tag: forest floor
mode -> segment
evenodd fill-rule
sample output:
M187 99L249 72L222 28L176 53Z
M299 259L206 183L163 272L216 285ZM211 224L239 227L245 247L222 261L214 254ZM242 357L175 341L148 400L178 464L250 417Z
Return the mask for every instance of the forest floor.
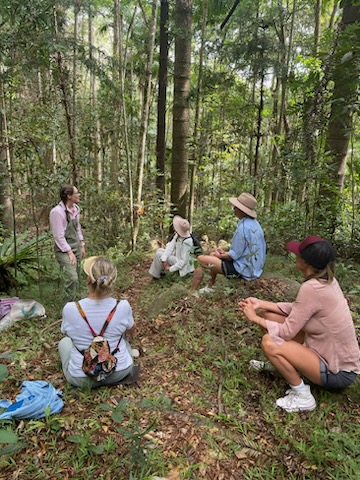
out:
M238 299L251 295L276 301L293 298L296 288L295 282L268 274L256 282L230 281L220 277L214 294L195 298L189 294L190 279L180 280L178 276L168 275L160 281L152 281L147 274L151 259L139 262L135 260L127 263L120 272L118 296L129 300L133 308L136 327L130 338L133 347L141 350L141 357L135 361L142 367L138 385L103 388L92 391L72 388L64 381L57 353L57 344L60 338L60 320L53 313L44 319L14 325L0 337L0 353L9 371L9 376L0 386L0 397L14 400L22 380L47 380L63 392L64 407L61 413L36 421L4 422L0 427L14 431L19 438L10 451L0 451L0 480L32 479L150 479L165 478L169 480L186 479L232 480L245 479L358 479L360 475L358 441L360 430L360 387L359 382L336 396L314 386L313 393L319 405L315 411L290 414L277 409L273 403L287 388L286 383L274 374L260 374L251 370L248 363L251 358L262 358L260 344L261 330L243 319L237 307Z

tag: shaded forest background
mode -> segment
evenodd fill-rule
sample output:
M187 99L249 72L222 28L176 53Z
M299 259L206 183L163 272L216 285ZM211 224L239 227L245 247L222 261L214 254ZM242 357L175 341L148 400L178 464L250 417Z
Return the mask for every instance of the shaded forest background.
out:
M248 190L258 198L260 216L270 251L279 252L285 241L312 233L325 236L335 242L341 254L358 259L360 255L359 182L359 97L360 3L356 0L204 0L149 1L135 0L2 0L0 7L0 87L1 105L0 172L1 234L3 239L28 232L32 236L48 229L48 212L58 201L59 187L65 180L75 184L81 193L82 222L89 252L98 253L114 246L122 254L144 247L156 236L166 237L172 213L177 212L189 218L199 236L206 234L214 240L231 238L235 223L227 198Z

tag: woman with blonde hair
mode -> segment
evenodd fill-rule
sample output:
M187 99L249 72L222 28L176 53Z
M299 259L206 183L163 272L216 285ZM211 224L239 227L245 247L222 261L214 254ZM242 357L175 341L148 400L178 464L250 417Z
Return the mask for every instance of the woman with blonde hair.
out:
M103 256L95 256L85 260L83 268L88 277L87 281L88 287L88 295L79 302L68 302L63 309L63 319L61 327L61 332L66 335L59 343L59 352L65 377L70 384L77 387L86 385L94 388L106 385L113 385L121 383L135 383L139 373L139 367L133 364L133 355L138 356L138 352L132 349L125 335L134 325L132 310L127 300L118 301L112 295L112 288L117 276L117 270L113 263ZM109 322L103 335L108 342L110 350L116 358L116 366L114 371L108 376L99 381L87 376L82 367L84 359L84 352L99 333L104 325L105 321Z
M309 236L301 242L292 241L287 244L287 249L296 255L296 267L303 275L305 279L300 288L294 303L281 302L277 303L262 300L252 297L240 301L239 306L247 318L267 331L262 340L262 348L272 367L289 383L290 387L284 396L276 400L276 405L288 412L293 412L316 409L316 402L308 385L304 384L300 374L315 384L329 391L341 390L352 384L360 372L360 351L349 306L334 275L335 251L329 242L319 236ZM259 371L264 363L252 359L251 366Z

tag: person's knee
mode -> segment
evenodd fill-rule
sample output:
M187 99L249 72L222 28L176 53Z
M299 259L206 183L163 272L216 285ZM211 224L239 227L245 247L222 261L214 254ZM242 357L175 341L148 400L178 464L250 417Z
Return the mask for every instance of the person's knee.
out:
M261 346L266 356L267 355L273 355L276 353L277 347L276 345L271 338L269 334L265 334L262 339Z
M159 259L160 260L163 253L163 249L157 249L155 253L155 257Z

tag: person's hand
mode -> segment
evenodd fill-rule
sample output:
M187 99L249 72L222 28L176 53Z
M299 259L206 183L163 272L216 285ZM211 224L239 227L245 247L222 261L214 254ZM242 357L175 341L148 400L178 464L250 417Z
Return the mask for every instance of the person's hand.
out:
M217 248L211 255L215 256L216 257L221 259L221 257L222 259L225 253L226 255L226 252L220 248Z
M67 253L69 257L70 265L76 266L77 262L76 256L75 255L72 250L68 251Z
M242 299L238 304L240 309L249 320L257 324L258 324L258 318L253 303L251 302L251 298L246 298L248 299Z
M248 300L253 306L255 310L261 308L261 300L255 297L249 297L245 300Z
M166 262L168 261L163 261L162 263L164 270L168 271L170 269L170 265Z
M85 250L85 244L81 244L81 254L82 258L85 258L86 253Z

